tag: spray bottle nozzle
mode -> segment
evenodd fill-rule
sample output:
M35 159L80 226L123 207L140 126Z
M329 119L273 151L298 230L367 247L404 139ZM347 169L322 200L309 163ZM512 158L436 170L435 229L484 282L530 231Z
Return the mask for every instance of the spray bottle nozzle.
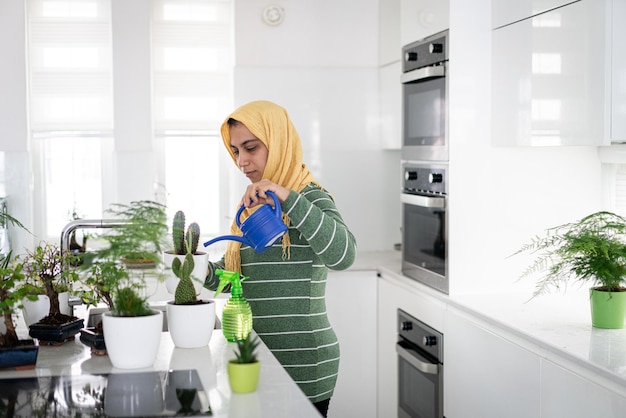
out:
M218 268L215 272L216 275L220 277L220 282L216 291L214 297L217 297L223 290L226 285L230 283L231 285L231 295L235 297L242 295L242 289L241 282L247 279L249 277L244 276L237 272L230 271L219 269Z

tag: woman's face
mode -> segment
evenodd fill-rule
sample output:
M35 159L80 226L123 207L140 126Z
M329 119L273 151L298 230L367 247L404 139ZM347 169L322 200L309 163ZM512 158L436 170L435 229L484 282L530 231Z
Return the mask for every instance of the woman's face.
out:
M264 143L254 136L242 122L229 127L231 149L236 157L237 165L252 183L262 180L265 167L267 162L268 154L268 150Z

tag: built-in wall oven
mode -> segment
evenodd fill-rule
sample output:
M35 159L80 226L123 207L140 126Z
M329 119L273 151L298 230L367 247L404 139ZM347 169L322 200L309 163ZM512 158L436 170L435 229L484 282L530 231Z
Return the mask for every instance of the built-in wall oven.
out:
M398 309L398 340L396 346L396 350L398 357L398 418L443 418L443 334L405 312Z
M402 102L403 121L402 134L403 138L402 147L402 157L406 160L448 161L448 140L447 136L448 126L447 114L448 70L448 32L447 30L404 46L403 48L402 83Z
M402 272L406 276L447 294L449 293L448 263L448 152L449 148L447 99L448 89L448 32L447 30L403 47L403 73L402 78L403 104L402 187L401 195L402 211Z
M448 265L448 248L447 243L448 237L447 190L447 163L435 163L403 162L403 187L401 195L402 213L402 270L403 274L422 283L446 294L449 294Z

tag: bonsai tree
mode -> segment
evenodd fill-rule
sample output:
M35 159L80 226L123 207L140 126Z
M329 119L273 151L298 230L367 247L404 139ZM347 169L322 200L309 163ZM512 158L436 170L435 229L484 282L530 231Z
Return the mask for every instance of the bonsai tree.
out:
M537 283L533 297L545 293L551 288L559 289L567 284L573 279L583 282L590 282L598 291L617 292L626 291L623 285L626 278L626 218L604 210L587 216L576 222L568 223L548 229L543 237L535 237L514 254L530 252L538 255L534 262L523 272L521 278L536 273L543 274Z
M180 255L184 255L189 252L192 254L196 254L199 241L200 233L199 225L195 222L191 223L185 232L185 215L183 211L179 210L174 215L172 223L172 237L174 249L174 253Z
M113 290L120 281L124 279L128 279L128 275L127 271L119 266L116 262L108 260L109 261L97 262L89 266L89 270L82 282L86 288L81 291L80 296L81 300L88 306L95 306L102 301L111 311L113 307L113 298L112 294Z
M68 318L61 314L59 302L59 293L70 290L73 283L79 280L78 274L75 270L67 267L77 262L77 257L68 251L61 252L60 247L54 244L42 242L32 251L28 251L20 260L24 267L24 272L28 281L43 289L44 293L48 296L50 303L49 315L50 319L55 318L64 323Z
M110 229L103 237L109 243L109 247L96 252L95 258L114 260L122 260L130 266L156 265L160 262L162 249L164 245L167 232L167 218L165 206L157 202L146 200L129 202L131 204L114 204L106 211L114 217L125 221L124 225Z
M19 290L18 284L25 279L22 270L22 264L11 265L11 259L12 253L10 252L5 256L0 259L0 312L2 316L6 331L0 335L0 347L13 347L18 345L19 340L13 319L13 315L15 308L19 307L20 302L24 296Z

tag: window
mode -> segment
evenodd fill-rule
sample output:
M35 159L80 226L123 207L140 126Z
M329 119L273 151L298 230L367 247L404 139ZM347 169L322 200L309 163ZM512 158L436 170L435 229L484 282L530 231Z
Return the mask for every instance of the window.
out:
M42 239L56 239L74 211L82 218L101 218L107 202L116 196L114 179L133 173L116 173L114 103L125 102L123 97L113 97L115 78L113 70L112 18L110 0L27 0L27 31L30 139L35 187L35 217L35 233ZM144 16L151 16L151 62L152 96L145 99L152 102L153 139L155 164L139 169L158 170L154 175L166 190L165 201L171 216L179 208L201 225L203 235L217 234L226 225L223 205L218 204L221 194L227 193L219 177L228 179L223 173L224 150L219 137L219 127L225 115L232 110L232 0L154 0L142 7L149 8ZM118 95L135 94L131 91L121 91Z
M153 76L154 94L153 101L155 136L163 139L165 178L168 210L171 216L179 208L185 212L188 222L195 221L200 223L202 235L213 235L222 230L219 201L220 189L220 154L224 153L219 133L219 128L226 114L232 110L231 1L199 0L192 1L154 0L153 5L153 21L152 25L153 43Z
M83 217L100 218L102 213L101 146L104 138L110 137L113 128L111 63L110 2L106 0L29 0L27 13L29 104L29 115L37 207L46 209L34 214L43 239L58 236L74 210Z

